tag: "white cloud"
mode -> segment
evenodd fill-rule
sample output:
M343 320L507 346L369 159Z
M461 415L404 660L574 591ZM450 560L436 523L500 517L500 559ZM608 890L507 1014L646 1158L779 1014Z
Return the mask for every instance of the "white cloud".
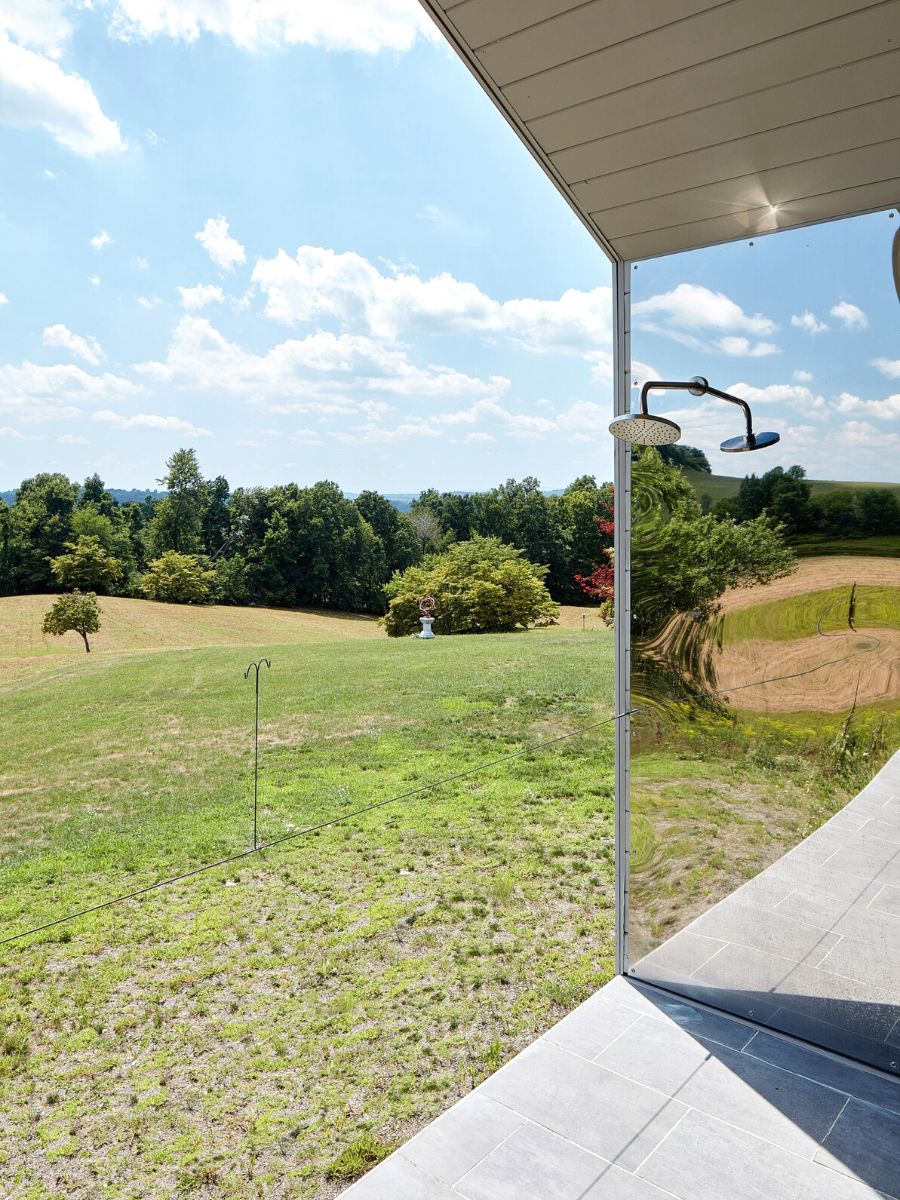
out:
M195 426L190 422L175 416L164 416L156 414L141 413L128 417L112 410L101 410L94 413L93 419L116 427L123 430L142 429L164 432L177 432L192 436L213 437L213 433L207 429Z
M770 404L775 403L792 407L805 412L825 410L826 402L822 395L813 393L809 388L803 385L785 384L772 384L761 388L742 382L738 382L731 385L726 389L729 393L745 400L752 406L756 404Z
M136 303L143 308L149 310L163 303L162 299L157 295L150 297L141 295L137 297Z
M836 401L835 407L839 413L863 413L869 416L881 419L890 420L900 419L900 392L879 400L864 400L857 396L843 391Z
M183 307L188 310L195 311L199 310L211 303L223 303L225 299L224 291L219 287L214 285L199 284L193 287L178 287Z
M900 378L900 359L891 360L881 357L873 360L872 365L888 378Z
M101 278L97 275L92 275L88 277L88 281L94 286L100 286L101 282Z
M106 230L102 230L89 239L91 246L96 250L102 249L106 246L113 243L112 237Z
M42 173L44 178L45 178L49 181L56 181L58 177L56 173L48 168L45 168Z
M58 324L44 328L42 341L45 346L65 349L93 366L98 366L105 360L106 356L97 339L90 335L86 337L74 333L63 324Z
M635 303L632 310L635 321L642 327L692 344L701 345L693 334L714 331L730 334L768 335L775 331L777 325L762 314L748 314L739 305L724 294L698 285L681 283L672 290Z
M863 421L852 420L845 423L840 431L841 436L848 444L864 447L883 447L886 443L893 445L900 444L900 434L892 432L887 433Z
M0 30L7 32L19 43L47 54L52 58L59 57L72 32L72 27L66 15L62 0L0 0Z
M90 444L89 440L83 436L71 434L65 434L54 439L58 444L71 445L86 445Z
M226 339L206 318L185 315L175 329L165 362L146 362L136 368L146 376L184 390L210 390L241 395L272 407L273 411L335 413L352 411L365 399L373 399L372 393L428 399L437 397L498 395L509 387L509 381L496 375L485 381L438 364L420 368L409 361L405 348L391 347L368 337L319 331L301 339L288 339L263 354L255 354Z
M535 353L587 354L611 343L611 290L600 287L587 292L571 289L553 301L527 298L498 302L481 291L475 284L458 280L447 272L424 280L410 270L382 272L366 258L352 252L338 253L325 247L301 246L293 258L281 249L274 258L257 261L251 278L266 297L265 315L287 325L333 318L346 327L364 327L372 336L393 341L408 333L480 333L487 336L502 336Z
M762 357L772 355L780 352L779 347L769 342L759 342L753 343L746 337L733 335L724 337L719 340L718 347L723 353L733 356Z
M191 43L204 34L218 35L249 51L284 45L305 44L333 51L356 51L371 54L384 50L407 52L418 38L437 40L437 29L415 0L295 0L267 0L263 3L233 2L226 0L116 0L111 22L111 32L122 39L164 36Z
M8 414L28 422L51 421L80 415L84 406L114 403L142 392L143 388L129 380L107 373L94 375L73 364L40 365L26 361L19 365L8 364L0 365L0 414Z
M434 221L439 220L443 215L442 211L438 206L431 204L425 204L422 208L415 216L419 219Z
M232 271L236 265L245 263L246 257L245 248L229 234L229 222L221 215L216 218L208 218L205 223L203 229L194 235L205 249L214 263L226 271Z
M9 6L5 4L0 13L0 123L19 129L41 129L53 136L59 144L79 155L90 157L124 149L124 144L118 125L103 113L90 84L78 75L66 73L55 59L40 49L58 54L58 46L33 49L9 37L9 32L21 39L28 38L33 46L39 44L34 33L23 32L23 21L10 19ZM52 37L48 34L47 41L61 38L61 26ZM28 12L28 5L17 6L20 15Z
M19 440L24 440L24 435L17 430L10 426L0 426L0 439Z
M0 306L5 305L10 303L9 299L4 293L0 292Z
M810 372L802 369L794 370L792 378L795 382L802 383L807 383L812 381L814 377Z
M134 261L134 265L141 270L145 270L149 268L149 262L144 256L135 256Z
M808 309L805 313L792 315L791 320L792 326L802 329L810 334L815 335L827 331L828 325L821 321Z
M830 312L833 317L841 321L845 329L865 329L868 325L868 320L864 311L857 306L847 301L842 301L831 308Z

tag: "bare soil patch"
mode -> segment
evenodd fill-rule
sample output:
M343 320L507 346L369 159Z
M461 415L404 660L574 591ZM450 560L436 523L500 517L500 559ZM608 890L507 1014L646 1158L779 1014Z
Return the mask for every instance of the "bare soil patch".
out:
M721 600L721 610L725 613L763 603L800 596L806 593L857 583L900 588L900 559L862 556L825 556L800 560L797 570L789 576L776 580L766 586L737 588L725 593Z
M883 629L871 630L860 629L787 641L750 640L727 646L716 657L716 681L731 707L778 712L811 711L833 713L847 712L856 700L860 706L896 699L900 694L900 631Z

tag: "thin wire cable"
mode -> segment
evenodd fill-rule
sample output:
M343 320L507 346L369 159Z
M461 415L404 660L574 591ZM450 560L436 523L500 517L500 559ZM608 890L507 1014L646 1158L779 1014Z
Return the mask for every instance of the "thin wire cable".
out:
M541 739L511 753L351 811L291 832L256 846L143 887L92 906L81 909L40 925L0 939L0 947L30 935L39 933L76 919L128 901L162 888L243 859L317 831L366 814L386 806L513 760L540 748L550 746L590 732L606 724L613 723L638 711L633 707L625 712L606 718L557 737Z

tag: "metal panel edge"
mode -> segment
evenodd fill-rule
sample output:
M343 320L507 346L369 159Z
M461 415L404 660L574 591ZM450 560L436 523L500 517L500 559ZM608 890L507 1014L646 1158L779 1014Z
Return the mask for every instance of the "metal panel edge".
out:
M620 715L629 713L631 694L631 626L630 603L631 551L631 469L630 446L617 438L614 442L615 594L615 712ZM615 723L615 941L617 974L625 974L628 969L628 867L630 848L630 716L622 715ZM616 415L627 413L630 408L631 349L630 340L631 262L617 262L614 266L614 410Z
M578 205L567 184L520 117L509 104L499 87L490 76L466 42L456 29L449 17L435 0L419 0L421 5L462 60L559 192L582 224L610 261L617 264L620 260L613 247L590 218Z

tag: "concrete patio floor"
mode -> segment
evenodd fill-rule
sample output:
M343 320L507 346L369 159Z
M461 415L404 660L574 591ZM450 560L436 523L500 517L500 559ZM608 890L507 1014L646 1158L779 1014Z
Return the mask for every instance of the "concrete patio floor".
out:
M900 1079L792 1037L805 1034L891 1068L900 1050L900 874L900 759L898 753L860 795L802 844L637 964L641 979L619 976L343 1194L349 1200L755 1200L900 1200ZM656 985L667 983L690 1000Z
M619 976L347 1191L345 1200L667 1200L867 1200L900 1197L900 1081L791 1039Z
M855 798L803 842L635 964L635 977L832 1049L892 1073L900 1074L900 755L899 751Z

